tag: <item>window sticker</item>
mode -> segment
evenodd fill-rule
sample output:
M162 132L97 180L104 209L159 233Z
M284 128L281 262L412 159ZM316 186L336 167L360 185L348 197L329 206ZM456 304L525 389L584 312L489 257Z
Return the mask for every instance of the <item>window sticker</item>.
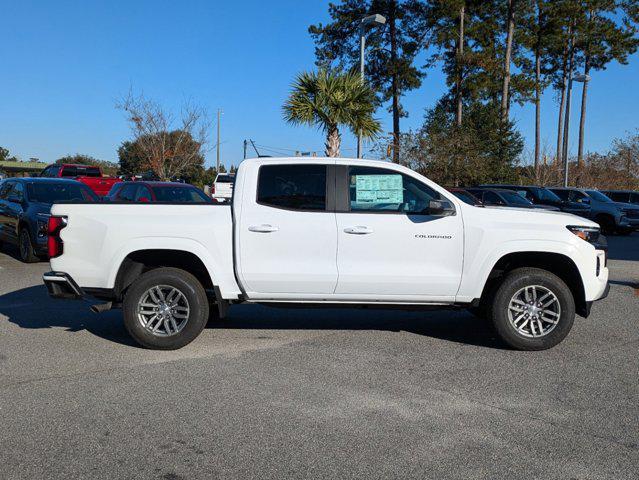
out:
M403 202L403 184L401 174L395 175L355 175L356 199L356 203L387 203L398 204Z

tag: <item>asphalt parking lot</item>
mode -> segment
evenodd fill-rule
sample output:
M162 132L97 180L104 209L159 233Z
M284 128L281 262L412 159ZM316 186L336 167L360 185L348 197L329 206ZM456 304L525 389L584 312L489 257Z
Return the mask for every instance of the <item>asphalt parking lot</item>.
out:
M229 319L209 326L194 343L176 352L149 351L134 346L123 329L119 310L100 315L89 312L87 303L49 300L39 278L49 264L22 265L5 248L0 255L0 479L76 478L197 479L230 478L434 478L501 478L622 479L639 478L639 290L639 233L629 237L610 238L612 289L608 298L595 304L589 319L578 318L569 337L560 346L545 352L518 352L505 349L471 316L464 312L405 312L374 310L290 310L245 306L231 307Z

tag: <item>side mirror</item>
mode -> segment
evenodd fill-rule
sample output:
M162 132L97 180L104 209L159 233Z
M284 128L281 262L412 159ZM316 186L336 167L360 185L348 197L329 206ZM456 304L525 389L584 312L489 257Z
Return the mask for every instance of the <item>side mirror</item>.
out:
M438 216L450 216L455 214L455 209L453 205L449 202L445 200L430 200L429 205L428 211L429 215Z

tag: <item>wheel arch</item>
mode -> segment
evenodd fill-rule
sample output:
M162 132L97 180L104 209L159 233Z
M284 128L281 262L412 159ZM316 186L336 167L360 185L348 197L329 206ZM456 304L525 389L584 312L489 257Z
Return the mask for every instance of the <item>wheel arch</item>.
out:
M127 288L142 274L157 268L166 267L178 268L190 273L200 281L205 290L210 291L214 290L215 284L213 277L202 259L194 253L188 250L160 248L151 248L131 251L122 259L116 272L113 287L115 297L120 300Z
M517 268L525 267L540 268L556 275L566 284L573 294L577 313L582 316L588 316L588 307L585 297L585 289L581 274L575 262L567 255L555 252L525 251L506 253L496 261L489 273L481 293L482 300L491 295L507 273Z

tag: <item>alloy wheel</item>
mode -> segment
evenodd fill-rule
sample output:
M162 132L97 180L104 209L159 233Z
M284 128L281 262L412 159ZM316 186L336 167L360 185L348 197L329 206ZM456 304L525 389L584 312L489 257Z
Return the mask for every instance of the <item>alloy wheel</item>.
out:
M155 336L166 337L176 335L185 327L188 322L190 311L189 303L185 295L178 289L172 286L166 285L158 285L148 289L140 298L137 307L138 319L144 328Z
M554 330L558 323L561 317L561 305L556 295L546 287L539 285L531 285L520 289L512 297L508 306L508 318L512 327L522 336L535 338L544 337Z

